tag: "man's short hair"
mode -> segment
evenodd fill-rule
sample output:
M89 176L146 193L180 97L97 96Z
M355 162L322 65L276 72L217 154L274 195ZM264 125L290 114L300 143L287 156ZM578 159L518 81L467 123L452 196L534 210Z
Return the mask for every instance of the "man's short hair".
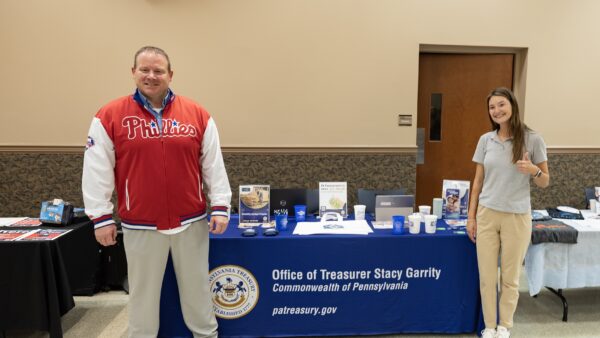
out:
M149 52L161 55L163 55L166 59L168 63L168 69L169 73L171 70L171 66L169 57L167 53L162 49L158 47L152 46L145 46L141 48L135 53L134 59L134 63L133 68L135 69L137 66L137 58L140 54L145 52Z

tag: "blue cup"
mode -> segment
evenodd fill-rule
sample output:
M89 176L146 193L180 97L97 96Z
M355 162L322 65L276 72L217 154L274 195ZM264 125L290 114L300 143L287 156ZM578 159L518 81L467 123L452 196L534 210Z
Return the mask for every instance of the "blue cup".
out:
M404 225L405 217L402 215L395 215L393 216L392 217L392 224L393 228L392 233L398 235L399 235L404 233Z
M279 215L275 215L276 227L278 231L283 231L287 230L288 222L288 215L286 214L277 214Z
M295 217L297 222L302 222L306 220L306 205L295 205L294 207Z

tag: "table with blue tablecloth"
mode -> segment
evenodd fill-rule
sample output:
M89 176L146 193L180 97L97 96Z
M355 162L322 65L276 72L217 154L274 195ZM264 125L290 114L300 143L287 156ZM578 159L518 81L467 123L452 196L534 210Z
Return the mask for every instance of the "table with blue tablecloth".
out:
M295 224L292 219L287 230L274 237L263 236L260 228L256 237L241 237L242 229L237 229L237 217L233 217L226 234L211 236L210 247L210 282L214 307L219 321L219 337L266 337L332 335L365 335L403 333L459 333L476 332L483 327L475 246L468 238L464 231L448 229L443 221L438 221L438 231L434 234L410 234L394 235L391 230L376 230L368 235L315 235L307 236L291 235ZM172 263L169 261L162 290L160 337L192 337L183 321Z

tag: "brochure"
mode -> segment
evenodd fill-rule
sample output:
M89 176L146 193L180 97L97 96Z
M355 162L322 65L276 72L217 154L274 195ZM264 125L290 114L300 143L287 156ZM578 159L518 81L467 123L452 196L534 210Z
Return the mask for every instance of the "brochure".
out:
M43 223L38 219L40 218L25 218L25 219L18 221L10 225L10 226L15 227L33 227L41 225Z
M27 219L27 217L3 217L1 218L0 219L0 226L10 226L15 223L19 221L21 221Z
M442 216L443 219L466 219L468 216L468 209L469 197L470 183L469 181L453 180L443 180L443 188L442 195L443 199Z
M270 223L270 185L239 185L239 223L244 225L253 224L257 226L263 223Z
M23 241L38 241L53 240L71 231L71 229L36 229L38 230L33 230L29 232L23 236L16 240Z
M347 216L347 182L319 182L319 215L321 216L327 212L336 212L345 217Z
M28 234L28 233L38 231L36 230L12 229L0 229L0 241L12 241L17 240L22 237Z

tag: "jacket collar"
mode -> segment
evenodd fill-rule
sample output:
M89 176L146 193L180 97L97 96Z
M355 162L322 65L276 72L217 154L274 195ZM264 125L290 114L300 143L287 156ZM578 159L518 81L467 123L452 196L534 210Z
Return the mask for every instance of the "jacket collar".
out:
M140 89L136 89L135 93L133 95L133 99L148 110L152 110L153 109L151 104L147 98L138 90ZM163 109L167 107L174 99L176 95L172 92L170 88L169 88L167 92L167 94L163 100L162 105Z

